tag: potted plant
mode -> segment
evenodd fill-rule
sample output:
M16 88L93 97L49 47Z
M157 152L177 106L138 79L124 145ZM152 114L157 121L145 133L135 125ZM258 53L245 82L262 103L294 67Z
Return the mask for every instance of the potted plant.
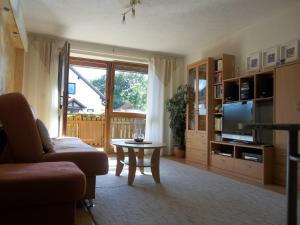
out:
M174 144L174 150L175 156L180 157L184 157L185 149L185 139L186 117L186 106L188 102L189 90L189 89L188 85L180 85L177 89L176 93L174 94L172 98L168 99L166 102L166 109L169 114L169 127L171 128Z

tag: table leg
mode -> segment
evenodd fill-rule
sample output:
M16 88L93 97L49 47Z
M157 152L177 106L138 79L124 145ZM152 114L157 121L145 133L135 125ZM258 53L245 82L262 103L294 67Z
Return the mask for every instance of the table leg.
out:
M159 168L160 158L160 148L155 148L152 154L151 161L151 169L152 175L156 183L160 183L160 172Z
M144 165L144 149L139 149L138 152L138 160L139 164ZM141 173L144 174L144 167L139 167Z
M117 176L121 176L120 175L123 169L124 165L124 158L125 160L123 148L119 146L117 146L117 162L116 171L115 175Z
M134 148L128 148L129 165L128 181L128 185L132 185L135 177L136 169L136 156L134 150Z
M298 162L290 159L290 156L293 156L297 154L298 140L298 131L296 130L290 130L289 133L288 155L287 158L287 178L286 182L287 204L287 224L290 225L296 225L297 223L297 195L298 171L297 166L298 168Z

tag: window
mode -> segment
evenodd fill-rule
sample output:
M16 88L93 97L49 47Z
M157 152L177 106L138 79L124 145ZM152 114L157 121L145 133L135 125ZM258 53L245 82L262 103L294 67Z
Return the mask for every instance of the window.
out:
M142 65L117 64L115 67L114 88L113 99L113 111L118 112L137 113L146 114L147 87L148 79L147 70L147 66Z
M73 94L73 96L76 92L76 84L74 83L68 83L68 92L69 94Z
M94 109L87 109L87 112L92 113L94 112Z

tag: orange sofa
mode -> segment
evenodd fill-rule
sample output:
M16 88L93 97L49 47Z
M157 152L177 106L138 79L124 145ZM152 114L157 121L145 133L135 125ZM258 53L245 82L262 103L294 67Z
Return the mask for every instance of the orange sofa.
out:
M108 171L108 158L106 153L98 151L76 138L58 138L54 140L54 147L53 151L46 153L43 147L37 125L29 105L24 96L18 93L0 95L0 121L2 124L6 141L2 146L0 140L0 202L3 203L0 207L0 217L2 222L4 216L10 217L19 213L20 217L16 218L21 220L21 217L29 214L38 215L36 218L47 218L51 220L51 217L47 210L55 212L55 217L65 213L59 212L61 208L68 215L74 214L74 201L81 199L91 199L95 198L95 183L96 175L105 175ZM66 223L52 220L52 224L72 224L69 219ZM51 224L39 221L39 224ZM3 224L15 224L11 222ZM18 213L14 212L17 207ZM30 221L31 217L26 218ZM9 202L10 200L11 204L5 204ZM73 216L67 216L68 219ZM34 223L25 223L28 224L36 224Z

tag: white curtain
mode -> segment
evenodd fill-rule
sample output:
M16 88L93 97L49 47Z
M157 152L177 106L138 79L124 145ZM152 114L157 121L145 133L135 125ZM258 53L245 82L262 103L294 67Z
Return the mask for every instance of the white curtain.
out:
M150 59L149 66L148 91L147 89L147 105L146 128L146 139L155 142L165 143L167 146L163 153L164 155L168 155L172 154L171 149L172 143L172 139L171 132L169 126L169 122L168 115L165 109L165 101L171 97L172 97L178 85L183 82L184 76L182 72L182 67L183 63L181 59L170 57L155 56Z
M23 81L23 92L29 103L34 109L38 117L44 122L48 129L51 137L58 136L58 98L57 94L58 62L58 57L59 53L56 41L50 38L33 34L29 36L29 42L28 51L25 56L25 65Z

